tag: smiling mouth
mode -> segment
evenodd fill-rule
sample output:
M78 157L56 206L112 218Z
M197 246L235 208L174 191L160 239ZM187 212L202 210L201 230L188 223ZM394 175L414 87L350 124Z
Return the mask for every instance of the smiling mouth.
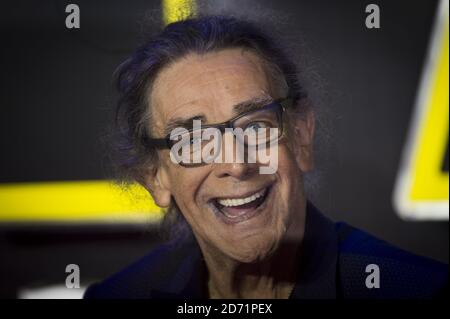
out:
M216 198L211 201L213 207L215 212L224 222L229 223L238 223L249 219L259 214L265 204L271 189L271 186L268 186L250 195L245 197L223 198Z

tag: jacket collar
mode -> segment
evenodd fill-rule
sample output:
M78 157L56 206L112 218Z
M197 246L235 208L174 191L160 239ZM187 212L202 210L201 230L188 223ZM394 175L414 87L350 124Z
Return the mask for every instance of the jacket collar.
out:
M337 294L337 281L338 245L338 237L335 228L335 224L323 215L320 212L312 203L308 202L306 219L304 240L302 246L300 260L300 267L298 279L290 298L297 299L335 299Z

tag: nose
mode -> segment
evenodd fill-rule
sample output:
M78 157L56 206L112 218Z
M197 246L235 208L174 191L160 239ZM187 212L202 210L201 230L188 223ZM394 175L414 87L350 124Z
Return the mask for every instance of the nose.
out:
M216 177L220 178L227 177L233 177L240 180L245 179L254 174L258 169L257 164L253 163L249 163L244 159L244 155L245 151L238 148L236 148L236 142L232 134L225 133L223 136L223 141L222 148L219 155L223 162L213 164Z
M214 174L219 178L229 177L233 177L239 180L244 180L248 178L257 172L257 168L255 164L249 163L223 163L219 164L215 164L214 170Z

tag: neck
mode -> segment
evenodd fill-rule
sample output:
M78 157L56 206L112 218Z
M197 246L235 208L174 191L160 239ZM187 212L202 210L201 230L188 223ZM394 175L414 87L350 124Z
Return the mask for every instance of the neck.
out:
M210 298L226 298L287 299L290 295L297 279L300 248L304 232L305 211L303 214L299 214L297 220L292 222L286 232L285 237L280 244L277 250L270 256L261 261L250 263L243 263L224 255L219 252L212 252L208 249L202 249L209 275L208 280L208 289Z

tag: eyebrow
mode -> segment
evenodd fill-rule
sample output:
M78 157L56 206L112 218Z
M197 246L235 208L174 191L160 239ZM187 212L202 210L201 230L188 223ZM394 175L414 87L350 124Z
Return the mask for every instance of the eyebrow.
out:
M258 96L245 101L239 103L233 106L233 110L237 117L240 113L243 113L259 109L270 103L274 101L273 97L267 96ZM178 117L170 119L166 125L164 134L169 135L173 129L181 127L188 129L193 127L193 120L201 120L202 122L206 121L206 116L203 114L199 114L188 118L187 119Z
M193 126L193 121L196 120L201 120L203 123L206 119L206 118L203 114L199 114L186 119L177 117L169 120L165 128L165 130L164 134L167 135L171 134L172 130L176 128L182 127L188 129L192 128Z
M263 107L269 103L273 102L274 100L272 97L268 96L259 96L239 103L233 106L234 114L235 112L237 116L238 115L242 113L251 111L259 109Z

